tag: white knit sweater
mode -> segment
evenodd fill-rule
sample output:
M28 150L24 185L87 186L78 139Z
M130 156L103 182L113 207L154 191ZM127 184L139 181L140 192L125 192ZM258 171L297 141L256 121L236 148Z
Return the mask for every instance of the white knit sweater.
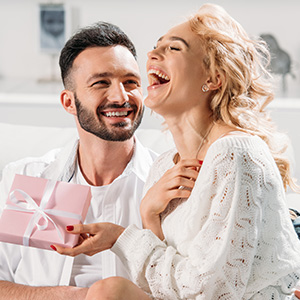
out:
M279 171L271 155L268 147L258 136L233 136L224 137L216 141L209 149L189 199L182 201L173 200L162 218L162 227L166 241L161 241L149 230L141 230L134 226L128 227L116 242L112 249L121 259L130 271L133 281L155 299L203 299L208 300L259 299L263 300L290 299L289 295L300 277L296 272L300 267L300 243L293 228L285 202L285 195ZM176 151L172 150L158 157L152 168L145 189L149 189L166 171L174 165L173 160Z

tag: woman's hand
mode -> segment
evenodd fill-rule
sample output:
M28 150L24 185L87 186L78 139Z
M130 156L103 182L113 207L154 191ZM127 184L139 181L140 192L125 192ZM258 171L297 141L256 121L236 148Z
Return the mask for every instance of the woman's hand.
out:
M122 233L125 229L123 227L112 223L95 223L91 224L80 224L67 226L66 230L70 233L76 234L80 234L79 243L78 245L72 248L66 248L52 244L51 248L57 251L58 253L71 256L75 256L82 253L91 256L97 253L111 248Z
M195 159L185 159L187 160L182 160L164 174L157 183L156 183L150 188L141 202L140 211L144 228L151 229L160 239L164 239L160 224L160 214L164 211L171 200L178 198L188 198L190 195L193 188L199 172L199 169L201 165L199 161Z

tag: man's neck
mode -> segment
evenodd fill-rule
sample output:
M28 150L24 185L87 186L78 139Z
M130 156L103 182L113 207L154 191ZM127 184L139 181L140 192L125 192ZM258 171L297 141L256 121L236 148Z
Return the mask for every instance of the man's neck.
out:
M134 149L134 139L132 138L126 141L119 142L106 141L96 137L89 137L88 139L80 138L78 153L78 160L81 171L84 177L88 183L94 186L98 186L107 185L114 181L117 177L121 175L132 157Z

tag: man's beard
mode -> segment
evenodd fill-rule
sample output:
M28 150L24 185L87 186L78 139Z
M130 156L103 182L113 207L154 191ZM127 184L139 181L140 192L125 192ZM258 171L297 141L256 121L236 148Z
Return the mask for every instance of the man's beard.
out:
M111 125L112 128L108 128L105 123L101 121L100 111L104 109L109 109L130 108L134 110L130 114L136 114L138 109L137 105L132 105L126 102L122 105L115 104L111 104L104 107L98 107L97 112L98 118L95 118L94 114L82 105L76 94L74 95L77 112L77 117L81 128L90 133L95 135L100 138L104 140L111 141L124 141L130 139L134 133L141 123L144 110L144 106L139 112L132 124L127 130L128 124L127 122L121 122Z

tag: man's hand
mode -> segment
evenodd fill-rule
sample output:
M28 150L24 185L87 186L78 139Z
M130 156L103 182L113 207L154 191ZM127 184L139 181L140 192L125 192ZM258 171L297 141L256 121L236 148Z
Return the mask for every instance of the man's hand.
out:
M94 223L92 224L80 224L67 226L66 230L70 233L80 234L79 244L72 248L66 248L55 245L52 246L52 249L56 250L58 253L71 256L75 256L83 253L84 254L91 256L97 253L111 248L114 244L120 235L123 233L124 229L123 227L112 223Z

